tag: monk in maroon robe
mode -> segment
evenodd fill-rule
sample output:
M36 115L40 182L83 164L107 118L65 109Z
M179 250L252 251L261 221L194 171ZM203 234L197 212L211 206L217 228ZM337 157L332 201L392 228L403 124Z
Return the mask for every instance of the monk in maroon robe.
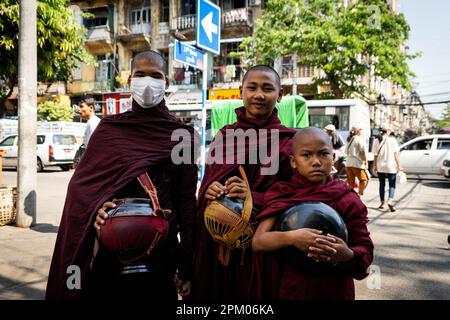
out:
M336 265L323 271L311 272L300 270L283 260L282 254L277 257L279 263L270 275L279 290L272 290L273 296L267 297L267 293L258 284L258 279L267 277L267 274L257 274L253 285L256 289L258 296L272 299L290 300L313 299L355 299L354 278L360 280L367 276L367 269L373 260L373 245L367 227L367 209L355 192L343 182L332 179L329 175L331 171L333 162L333 151L330 139L323 131L317 128L305 128L295 135L292 144L291 166L297 171L290 182L278 182L266 192L264 203L264 210L256 217L260 222L253 239L253 247L255 251L279 252L283 247L294 246L304 252L312 259L318 262L330 263ZM325 203L336 210L341 216L346 225L348 233L348 243L333 235L326 235L315 229L305 228L284 232L272 230L279 216L292 206L305 201L317 201Z
M236 109L237 123L223 127L211 145L205 173L198 197L198 215L197 220L194 279L191 298L198 301L223 301L246 300L250 298L249 285L254 266L252 250L232 249L229 253L229 262L225 265L219 261L221 246L212 239L204 224L204 210L208 203L226 192L228 197L245 199L246 192L251 192L253 200L253 206L260 211L267 188L275 182L281 180L288 181L293 172L289 164L290 140L296 131L285 127L281 125L275 107L276 103L280 101L282 94L279 76L272 68L265 66L256 66L248 71L244 77L241 91L244 107ZM262 145L267 148L270 161L262 161L260 157L255 161L250 160ZM247 134L250 138L240 143L233 144L234 137L227 134L238 134L239 130L243 134ZM238 169L241 164L244 168L249 184L250 190L248 190L239 173ZM232 160L227 155L231 149Z
M168 83L166 75L167 63L157 52L149 51L137 55L133 60L131 81L137 80L145 84L135 89L135 93L145 92L137 96L133 95L132 111L106 117L101 122L92 136L87 149L69 184L66 200L53 255L48 281L46 295L47 299L111 298L131 298L137 296L177 300L177 294L174 283L174 276L177 271L180 285L188 285L192 277L192 261L196 207L195 191L198 179L197 167L193 158L191 163L174 164L171 157L172 148L179 144L179 141L172 141L171 137L174 130L181 129L188 134L188 144L193 146L193 128L183 124L170 114L163 98L165 87ZM149 198L136 178L146 171L157 189L160 204L163 209L170 209L168 237L150 255L149 260L154 272L130 277L124 281L116 276L120 268L117 257L107 251L100 242L94 257L94 245L96 237L95 220L99 229L104 222L97 215L98 210L108 208L104 204L115 198ZM77 266L81 272L81 286L67 286L70 276L77 276L72 266ZM176 239L179 232L180 242Z

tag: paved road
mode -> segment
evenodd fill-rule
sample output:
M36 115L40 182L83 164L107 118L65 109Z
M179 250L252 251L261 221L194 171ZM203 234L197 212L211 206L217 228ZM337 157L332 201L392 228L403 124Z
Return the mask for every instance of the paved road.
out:
M450 181L434 180L427 178L423 180L410 177L407 184L397 186L397 195L398 203L396 212L392 213L388 210L378 210L379 200L377 192L378 181L372 181L371 186L363 199L369 209L369 229L375 245L375 254L371 276L365 280L357 282L357 299L450 299L450 248L446 238L450 233Z
M367 191L363 198L369 209L369 227L375 246L375 257L372 269L374 273L367 279L356 282L357 299L450 299L450 279L448 272L450 265L450 248L447 242L447 237L450 233L450 181L430 179L424 180L410 178L406 184L398 186L397 198L399 202L397 206L398 211L394 213L378 210L378 183L376 179L371 180ZM68 182L74 171L64 172L56 170L38 174L38 210L37 225L31 229L20 229L13 226L0 227L0 299L44 299L47 274L66 193ZM16 185L16 171L5 171L4 176L5 184Z

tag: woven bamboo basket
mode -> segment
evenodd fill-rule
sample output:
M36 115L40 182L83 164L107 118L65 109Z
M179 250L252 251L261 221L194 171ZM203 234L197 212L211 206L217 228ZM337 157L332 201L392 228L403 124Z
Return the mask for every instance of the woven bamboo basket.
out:
M6 186L8 187L0 187L0 227L14 222L16 217L16 213L17 191L17 187L12 187Z

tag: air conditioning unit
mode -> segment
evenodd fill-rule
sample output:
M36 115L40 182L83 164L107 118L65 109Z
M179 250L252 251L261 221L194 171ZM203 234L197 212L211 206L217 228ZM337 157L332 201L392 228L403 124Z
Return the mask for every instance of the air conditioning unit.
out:
M248 0L248 6L257 6L261 4L261 0Z

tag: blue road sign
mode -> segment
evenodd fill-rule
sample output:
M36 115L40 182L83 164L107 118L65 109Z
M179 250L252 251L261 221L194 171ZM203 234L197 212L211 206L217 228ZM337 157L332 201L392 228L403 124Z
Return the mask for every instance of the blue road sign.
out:
M221 11L220 7L211 2L207 0L197 0L197 14L196 23L197 27L196 34L196 43L197 47L198 47L216 54L220 54L220 45L221 23Z
M175 39L174 50L174 60L191 66L199 69L203 69L203 65L204 53L201 51L191 46L185 44Z

